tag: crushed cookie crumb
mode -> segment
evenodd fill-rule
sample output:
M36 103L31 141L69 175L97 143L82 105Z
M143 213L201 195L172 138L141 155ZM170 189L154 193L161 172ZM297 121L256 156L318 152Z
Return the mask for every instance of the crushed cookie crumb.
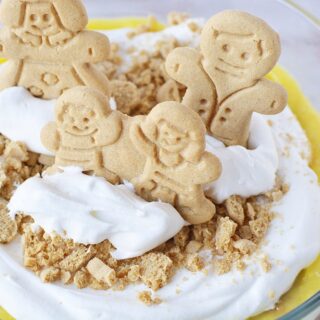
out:
M149 306L153 305L157 305L163 302L162 301L159 297L152 297L152 293L149 291L143 291L138 293L138 299L146 305Z
M115 284L116 280L116 274L115 270L111 268L98 258L93 258L88 264L86 268L93 277L98 281L106 284L111 287Z
M85 266L94 255L95 251L92 246L88 248L84 246L79 246L79 247L75 249L72 253L60 262L60 266L63 270L67 271L74 272Z
M191 240L187 245L185 249L185 252L189 254L193 254L199 252L203 246L204 245L200 242L195 240Z
M173 25L177 25L181 24L187 20L190 16L188 13L178 12L170 12L167 17L168 23L168 24L172 26Z
M242 199L238 196L232 196L226 200L225 204L227 211L228 214L230 218L240 225L243 225L245 216L244 214L244 210L242 206Z
M173 263L171 259L165 255L161 253L150 253L143 256L141 260L141 278L142 282L150 288L155 291L161 288L166 285L173 274Z
M245 239L241 239L234 242L233 243L233 247L239 250L240 252L241 253L245 255L247 254L251 254L255 251L257 247L255 243L249 240Z
M40 272L40 279L45 283L51 283L56 281L61 279L60 278L61 274L60 273L60 269L52 267L50 267L45 269Z
M17 233L17 225L15 220L12 220L8 213L6 206L7 202L3 200L1 201L0 202L0 244L5 244L10 242L13 240Z
M231 239L235 232L238 225L234 222L228 217L222 217L218 219L217 224L217 228L215 240L215 244L217 249L226 249L231 241Z
M194 33L201 33L202 29L196 22L192 21L187 24L187 25L190 30Z
M260 263L263 270L263 271L267 273L268 272L272 269L272 265L270 261L269 260L268 256L264 255L266 256L262 256L264 257L262 258Z
M186 260L186 269L192 272L197 272L203 270L205 266L204 260L199 255L194 253L195 254L188 254Z

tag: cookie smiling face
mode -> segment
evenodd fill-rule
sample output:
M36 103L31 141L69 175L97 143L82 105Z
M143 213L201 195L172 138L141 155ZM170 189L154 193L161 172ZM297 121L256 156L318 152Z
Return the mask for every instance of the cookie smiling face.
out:
M263 53L261 45L262 41L251 35L240 35L220 32L215 32L216 37L212 44L212 52L215 52L210 56L213 62L215 59L216 68L222 72L224 72L232 76L241 76L250 71L263 58Z
M219 76L238 78L239 82L248 81L248 82L260 79L271 70L278 60L280 53L280 43L277 33L262 20L247 13L233 10L221 12L209 19L202 32L201 37L201 50L204 57L204 66L209 75L213 77L214 82L220 81ZM214 76L215 73L219 74Z
M31 34L38 36L49 36L58 33L61 28L60 28L58 20L58 16L55 11L51 3L47 2L41 3L27 3L26 10L24 26L25 30Z
M87 106L81 106L73 104L69 104L64 106L63 111L58 116L58 123L63 130L68 133L74 135L89 135L95 132L98 128L97 122L98 118L98 114L94 109Z
M157 143L159 147L169 152L176 153L176 152L180 152L186 148L190 142L190 137L189 139L188 133L180 131L179 129L173 126L169 123L165 121L160 121L157 126L158 132L158 136Z

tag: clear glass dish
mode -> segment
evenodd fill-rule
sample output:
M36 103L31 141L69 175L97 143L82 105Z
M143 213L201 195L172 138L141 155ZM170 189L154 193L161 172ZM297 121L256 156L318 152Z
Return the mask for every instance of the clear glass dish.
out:
M199 16L208 18L217 12L226 9L238 9L247 11L256 15L264 19L275 29L279 32L282 43L282 55L279 63L297 80L305 96L310 100L314 107L320 110L320 98L319 89L320 77L319 73L320 59L320 24L319 20L291 0L203 0L123 0L85 0L90 18L112 18L133 16L144 17L151 14L156 16L161 21L165 22L167 14L172 11L187 12L194 16ZM282 320L296 320L300 319L315 320L320 314L320 286L318 292L292 310L286 310L280 318ZM266 317L262 316L261 319L272 319L267 313ZM298 281L303 282L302 275Z

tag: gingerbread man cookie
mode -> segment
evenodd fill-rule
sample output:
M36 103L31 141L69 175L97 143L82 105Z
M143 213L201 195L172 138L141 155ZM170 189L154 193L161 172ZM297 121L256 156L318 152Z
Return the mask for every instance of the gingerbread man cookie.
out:
M113 143L119 139L122 131L122 125L120 117L117 112L113 112L109 106L107 98L94 89L86 87L77 87L67 91L58 99L55 111L55 122L50 123L42 129L41 138L43 145L49 150L55 154L55 166L79 166L86 172L92 172L97 175L105 177L109 181L113 183L119 182L118 176L105 168L103 167L102 147Z
M2 0L0 8L0 21L6 26L0 30L0 56L9 60L0 76L0 90L13 86L22 86L28 89L34 96L46 99L58 98L63 92L70 88L81 85L90 86L109 96L108 79L93 64L107 59L109 52L109 42L107 37L98 33L84 30L88 20L85 8L80 0Z
M192 223L202 223L211 219L215 213L215 206L204 194L202 185L214 181L221 175L221 162L213 155L205 151L205 137L206 129L201 119L196 112L176 102L167 102L161 103L155 107L148 116L139 116L131 117L118 111L112 111L105 96L92 88L82 87L76 87L65 92L57 101L55 122L48 124L42 131L41 137L44 145L55 154L55 166L79 166L86 172L91 172L104 177L112 183L117 183L120 179L130 181L134 186L138 194L148 200L160 200L170 203L175 206L185 219Z
M167 73L175 80L187 86L187 93L182 102L204 116L203 119L210 133L228 145L247 145L251 117L253 112L265 114L276 114L283 110L287 102L287 94L281 86L262 78L275 66L280 54L280 42L277 33L273 30L262 20L247 13L238 11L224 11L212 17L205 25L201 35L201 52L188 48L177 48L170 53L166 62ZM212 95L207 94L212 91Z
M176 102L165 102L157 105L143 121L132 126L130 132L132 141L138 150L147 157L143 173L132 181L138 194L148 201L161 200L172 204L189 223L197 224L209 221L215 214L215 206L204 194L202 185L216 180L221 175L221 168L220 161L213 155L205 151L205 136L206 130L199 116L192 110Z

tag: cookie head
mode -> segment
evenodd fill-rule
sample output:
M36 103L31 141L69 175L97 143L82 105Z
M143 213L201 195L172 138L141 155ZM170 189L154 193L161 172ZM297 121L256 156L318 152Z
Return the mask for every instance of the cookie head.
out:
M58 18L51 3L47 2L40 3L27 3L26 10L24 22L24 26L26 31L34 35L44 36L48 36L56 33L60 28L58 22Z
M84 87L76 87L65 92L58 100L56 110L56 122L58 127L63 131L75 136L86 136L95 133L99 128L100 121L106 117L111 111L105 96L94 90Z
M2 0L0 7L0 20L4 25L15 28L22 27L32 34L37 35L51 35L54 30L66 29L67 30L74 33L79 32L84 29L88 21L87 14L85 8L80 0Z
M197 113L177 102L165 102L159 104L151 111L142 125L142 129L149 140L151 140L158 148L170 153L176 153L186 160L192 162L197 162L204 151L205 145L205 140L204 138L206 130L204 125Z
M201 38L201 49L205 59L205 63L208 64L217 71L226 76L251 80L260 79L271 70L278 60L280 53L280 42L277 33L262 20L247 13L238 11L223 11L210 19L204 27Z

